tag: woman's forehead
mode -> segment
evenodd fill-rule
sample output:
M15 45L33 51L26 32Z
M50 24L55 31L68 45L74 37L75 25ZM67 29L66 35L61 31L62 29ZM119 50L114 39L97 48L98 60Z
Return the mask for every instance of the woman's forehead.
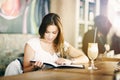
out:
M49 25L46 30L49 31L57 31L58 29L59 28L55 25Z

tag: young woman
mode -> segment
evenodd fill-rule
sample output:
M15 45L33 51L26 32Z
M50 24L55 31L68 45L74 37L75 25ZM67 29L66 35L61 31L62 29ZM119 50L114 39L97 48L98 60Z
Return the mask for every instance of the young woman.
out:
M24 51L24 58L23 71L26 72L32 71L39 67L40 69L43 65L43 62L53 62L60 65L65 64L73 64L88 63L89 59L87 57L82 51L75 48L71 46L68 42L64 41L63 33L63 29L62 24L60 18L57 14L53 13L50 13L45 16L44 17L41 24L39 28L39 33L40 37L31 39L26 43ZM33 64L31 64L30 60L34 60L37 61Z

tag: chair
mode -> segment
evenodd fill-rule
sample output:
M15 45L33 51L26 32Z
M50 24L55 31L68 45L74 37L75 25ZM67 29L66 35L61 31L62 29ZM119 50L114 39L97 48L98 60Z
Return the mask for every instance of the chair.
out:
M22 74L23 72L23 57L20 57L16 59L9 64L6 69L5 72L4 76L8 76Z

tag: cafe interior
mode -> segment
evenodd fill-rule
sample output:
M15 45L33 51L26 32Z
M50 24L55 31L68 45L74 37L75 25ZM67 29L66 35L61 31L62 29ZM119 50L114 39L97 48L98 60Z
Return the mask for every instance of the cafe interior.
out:
M23 80L21 79L28 80L80 80L120 80L120 28L119 30L120 22L120 0L0 0L0 80ZM20 65L21 65L23 61L24 49L25 43L30 39L38 36L38 30L41 23L43 17L49 13L55 13L59 15L61 19L63 27L64 37L66 41L67 41L73 46L78 49L82 50L89 59L89 62L85 64L77 64L80 65L84 65L84 68L60 68L44 69L26 73L21 73L14 75L5 75L5 72L8 66L15 60L19 58L21 63ZM101 51L99 48L99 41L101 41L101 38L98 42L97 36L99 36L99 28L95 27L97 24L95 21L96 16L97 16L101 15L105 17L109 20L111 26L107 26L108 22L107 22L103 20L102 21L98 20L99 25L104 27L100 30L105 32L106 26L110 28L107 34L103 34L104 37L106 41L102 44L104 46L101 48L105 50ZM92 48L94 55L93 53L94 60L90 59L90 54L88 54L90 49L88 43L97 43L97 50L96 47ZM94 30L92 37L89 34L85 39L85 36L90 30ZM84 47L83 49L84 44L87 44L87 52L84 52ZM95 65L93 69L89 67ZM96 49L98 54L95 54ZM16 64L19 68L20 66ZM15 71L11 71L11 73L13 72ZM101 32L100 35L102 34ZM92 46L91 44L90 47Z

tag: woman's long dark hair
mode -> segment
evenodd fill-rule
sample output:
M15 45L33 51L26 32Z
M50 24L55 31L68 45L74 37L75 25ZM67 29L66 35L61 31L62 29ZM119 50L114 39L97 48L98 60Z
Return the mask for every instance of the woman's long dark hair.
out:
M58 32L59 31L57 36L55 40L54 41L54 47L56 52L59 52L63 54L64 41L63 32L63 28L60 18L57 14L53 13L50 13L44 16L41 24L39 28L39 32L40 38L44 38L45 33L48 26L50 25L54 25L58 28Z

